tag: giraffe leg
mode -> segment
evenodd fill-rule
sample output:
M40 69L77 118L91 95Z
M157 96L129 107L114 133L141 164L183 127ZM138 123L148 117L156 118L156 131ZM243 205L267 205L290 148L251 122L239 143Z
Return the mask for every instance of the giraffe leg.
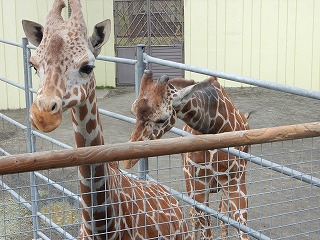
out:
M190 212L193 220L194 231L200 233L200 238L198 239L205 240L210 240L214 238L212 238L211 221L211 217L206 213L194 207L193 209L192 207ZM200 202L199 199L198 200L196 196L195 199L195 200L199 202ZM208 191L207 193L203 193L202 195L208 195ZM204 204L207 205L208 207L208 204Z
M242 224L246 226L247 226L247 219L248 211L247 213L248 205L248 201L247 197L246 186L245 185L241 186L237 186L237 190L229 193L229 198L230 214L229 212L230 217ZM247 234L239 230L238 229L239 239L242 240L248 240L249 238Z
M219 237L222 239L227 239L228 235L228 227L226 223L220 220L219 221L220 232ZM228 200L226 199L222 196L219 205L219 212L225 214L228 212Z
M245 183L241 184L231 184L235 181L231 181L228 186L223 187L223 196L219 205L219 212L224 213L228 213L229 216L236 221L246 226L247 226L247 211L248 207L247 192ZM223 239L227 239L228 235L228 228L225 222L220 221L220 226L221 232L220 237ZM238 235L240 240L248 240L249 238L247 234L242 232L238 230ZM241 182L238 178L237 182Z
M209 193L211 192L212 182L214 182L212 171L202 170L207 168L202 164L197 164L191 160L193 159L188 157L186 153L183 157L184 161L184 172L187 192L189 196L198 202L204 204L208 206L209 198ZM200 239L206 240L207 239L212 239L211 222L210 216L204 212L196 208L190 208L190 214L191 218L193 235L194 239L197 239L196 236L199 231L200 234ZM198 154L198 160L200 154L200 157L204 158L204 152L197 152L190 156L194 157L195 154ZM200 162L202 163L205 161L201 160Z

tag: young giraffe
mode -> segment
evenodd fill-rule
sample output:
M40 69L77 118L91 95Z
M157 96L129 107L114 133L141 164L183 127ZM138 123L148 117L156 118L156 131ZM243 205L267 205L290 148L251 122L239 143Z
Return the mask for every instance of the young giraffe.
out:
M95 60L102 46L109 39L111 23L109 19L97 24L91 37L87 38L86 26L83 17L79 0L69 0L72 11L69 21L62 20L61 12L65 5L64 0L56 0L47 17L46 24L44 28L39 24L24 20L23 25L26 35L31 43L39 47L31 56L30 62L36 69L41 81L36 100L32 105L30 111L32 124L37 129L46 132L52 131L60 125L63 111L71 108L71 112L76 145L78 147L100 145L104 143L97 105L95 89L95 79L93 71ZM156 183L133 180L122 173L116 163L79 166L80 186L82 205L82 222L80 228L80 239L190 239L186 223L183 219L183 215L177 200L174 199L164 187Z
M162 76L159 81L154 81L150 70L146 70L142 78L139 96L132 106L132 111L137 121L129 141L137 141L157 139L172 128L178 118L185 122L184 130L194 134L213 134L232 131L250 129L247 120L248 115L241 114L234 106L224 89L214 77L197 84L192 80L177 78L169 80L168 76ZM223 194L218 210L223 213L228 212L230 217L246 226L247 220L247 192L245 182L245 175L246 161L218 150L182 154L187 193L198 202L209 203L209 192L216 192L221 189ZM210 217L204 215L202 211L192 208L190 213L193 218L193 230L201 229L201 239L212 239L212 233L210 229ZM138 159L123 161L124 168L129 168L136 164ZM226 238L228 234L226 225L221 221L221 237ZM247 233L239 232L240 239L248 239ZM242 151L248 152L248 146L243 146L236 148Z

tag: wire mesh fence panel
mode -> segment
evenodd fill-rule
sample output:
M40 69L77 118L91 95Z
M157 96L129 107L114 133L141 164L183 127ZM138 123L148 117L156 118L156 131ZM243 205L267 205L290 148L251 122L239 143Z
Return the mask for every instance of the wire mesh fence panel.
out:
M40 221L39 231L43 232L50 239L65 239L62 235L57 233L54 226L49 222L51 221L61 226L68 232L73 232L77 237L77 232L79 219L79 202L72 197L65 195L62 191L57 189L54 185L59 185L63 188L70 189L76 193L78 188L77 172L75 167L72 168L49 170L34 173L39 177L36 182L37 184L37 200L36 204L40 213L49 219L48 222ZM0 226L0 239L33 239L33 230L34 228L32 219L31 206L32 202L30 182L30 173L14 174L1 176L1 197L2 203L0 209L1 213ZM0 148L2 149L1 156L27 153L27 137L25 131L10 122L1 118L0 121ZM35 137L37 144L37 151L41 151L57 149L63 149L48 141Z
M13 175L1 176L1 201L2 203L0 207L0 238L13 239L18 239L19 235L23 239L32 236L30 229L32 229L32 221L30 213L23 205L24 199L30 200L29 174L11 174ZM0 118L0 141L1 155L5 156L9 154L27 153L27 139L24 131L16 126ZM6 186L17 193L16 198L4 187Z
M320 188L312 185L260 166L252 164L250 164L248 169L249 199L249 222L254 228L273 239L319 239L320 210L319 205ZM301 139L283 142L258 145L252 148L253 155L260 157L301 172L319 179L320 173L320 155L319 142L320 138L313 138L311 139Z
M320 210L319 203L320 191L319 187L282 174L265 167L252 163L248 163L246 170L246 182L248 193L248 226L273 239L319 239ZM314 177L319 179L320 173L320 153L319 144L320 138L313 138L311 139L301 139L276 143L268 143L251 146L250 154L273 162ZM149 173L151 177L164 184L184 193L184 194L191 196L201 190L196 190L193 192L186 193L185 181L183 174L183 168L180 155L172 155L153 158L149 158ZM217 193L211 193L208 201L203 203L218 211L219 205L221 201L221 197L225 197L219 187ZM204 213L203 217L207 216L212 219L210 227L215 238L220 236L219 222L208 213ZM189 230L192 231L192 221L195 216L189 215L190 205L185 203L181 202L187 219L189 224ZM239 237L236 229L228 225L228 234L227 239L236 239ZM203 166L207 164L212 162L207 161ZM223 158L218 161L226 161ZM208 173L207 178L212 177Z
M320 213L320 191L318 187L295 178L290 177L258 164L248 162L245 170L246 178L245 184L247 188L248 208L244 209L248 212L247 225L272 239L318 239L319 235ZM58 169L44 170L35 173L37 177L37 205L39 213L43 218L39 222L39 231L50 239L66 239L79 236L79 230L81 222L81 210L78 171L76 167ZM21 173L2 176L1 203L0 237L7 239L33 239L33 218L30 208L31 202L30 173ZM266 159L274 163L311 176L315 179L320 179L320 137L307 139L301 139L271 143L252 145L249 154L262 159ZM197 173L193 176L184 175L184 169L191 166L184 165L179 154L149 158L149 176L160 183L180 192L184 195L190 197L200 194L202 190L196 186L198 180L202 181L205 179L197 179ZM1 131L0 148L8 150L1 155L26 153L26 137L24 131L2 119L1 121ZM214 185L208 185L205 193L210 196L202 202L213 210L218 211L222 200L227 197L225 191L232 187L231 182L228 186ZM200 231L194 225L198 218L194 213L190 214L193 206L179 199L184 218L188 225L190 233L194 233L196 239L200 239ZM229 160L232 156L228 154L226 159L214 159L206 158L202 165L202 170L207 168L206 178L218 179L224 174L208 171L210 165ZM210 219L209 227L215 239L221 236L220 222L209 213L202 211L201 217ZM42 151L62 148L36 136L37 150ZM226 239L234 239L239 237L239 232L227 223L228 234ZM193 190L188 192L186 188L186 180L192 180ZM106 194L110 191L121 192L123 188L100 190ZM137 167L130 170L129 174L137 174ZM229 215L232 209L230 205L224 215ZM135 200L126 200L126 204L133 204ZM120 174L113 176L120 181ZM120 200L112 204L122 204ZM134 191L134 185L128 187ZM119 212L113 218L123 213ZM239 169L238 175L243 170Z

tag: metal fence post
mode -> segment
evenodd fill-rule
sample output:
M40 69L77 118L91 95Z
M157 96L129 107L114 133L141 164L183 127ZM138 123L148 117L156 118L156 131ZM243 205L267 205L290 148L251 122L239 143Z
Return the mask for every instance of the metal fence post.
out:
M146 46L142 44L138 44L137 47L136 52L136 56L137 62L135 65L135 89L136 97L138 97L140 88L140 82L143 74L146 67L146 65L144 62L143 58L143 54L145 51ZM148 158L142 158L138 163L138 178L146 180L148 172Z
M135 65L135 91L136 97L138 97L140 88L140 82L145 69L146 69L146 64L144 63L143 56L144 51L145 53L146 46L143 44L138 44L136 50L136 58L137 62Z
M28 152L31 153L35 151L35 147L34 138L32 132L32 128L31 124L29 120L30 115L29 111L31 104L33 101L33 95L29 88L32 88L31 71L29 63L30 54L30 50L28 48L28 39L23 37L22 41L23 55L24 71L25 93L26 108L27 124L26 122L27 130L26 128L28 141L27 144ZM39 238L38 232L39 230L39 223L37 215L38 209L38 194L36 181L36 177L33 171L30 174L31 203L32 209L32 220L34 228L33 235L34 240Z

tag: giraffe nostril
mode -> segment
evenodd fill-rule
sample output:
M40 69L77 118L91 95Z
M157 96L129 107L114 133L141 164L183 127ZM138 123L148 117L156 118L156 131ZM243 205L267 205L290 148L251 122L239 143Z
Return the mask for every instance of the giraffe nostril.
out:
M56 112L58 107L57 103L53 103L52 107L51 108L51 112Z

